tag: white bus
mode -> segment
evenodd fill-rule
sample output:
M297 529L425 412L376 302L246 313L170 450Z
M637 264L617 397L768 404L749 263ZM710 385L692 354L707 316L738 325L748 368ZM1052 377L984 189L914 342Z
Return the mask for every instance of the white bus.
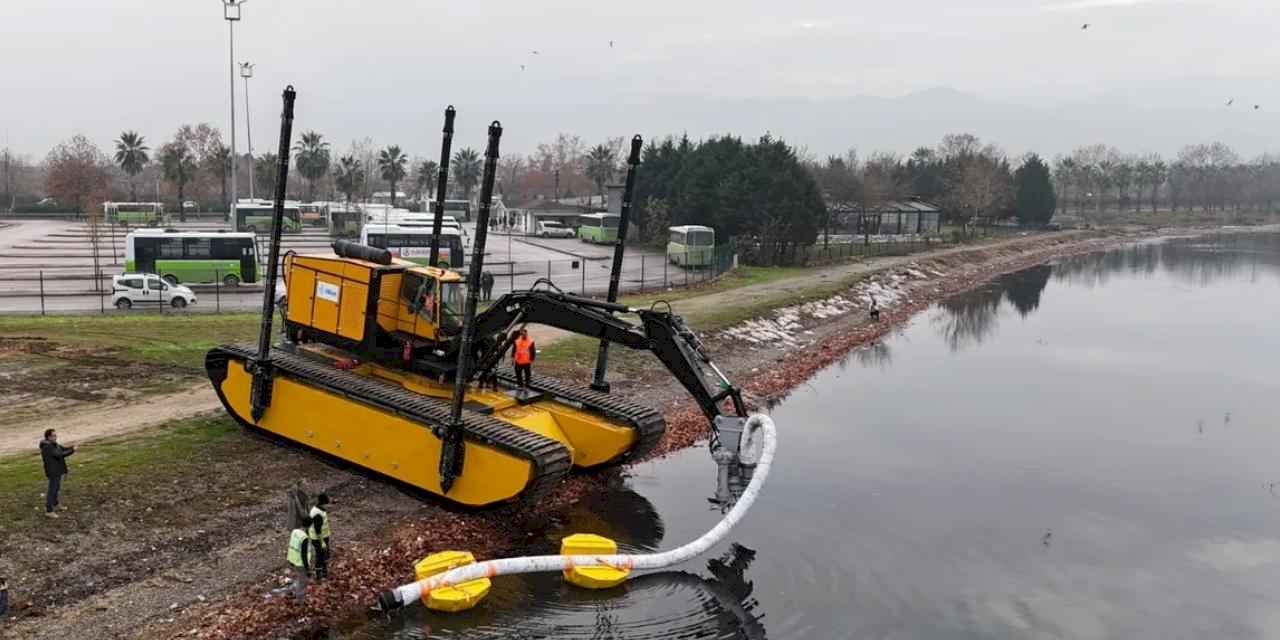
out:
M366 224L361 233L361 243L371 246L390 250L393 256L402 258L420 264L427 264L429 258L432 235L432 230L430 226L425 227L375 224ZM456 269L464 266L465 254L461 235L455 230L444 228L441 234L439 246L439 261L444 267Z
M680 226L669 227L669 242L667 246L667 255L670 263L687 267L704 267L712 265L715 257L715 231L711 227L696 225L684 225Z

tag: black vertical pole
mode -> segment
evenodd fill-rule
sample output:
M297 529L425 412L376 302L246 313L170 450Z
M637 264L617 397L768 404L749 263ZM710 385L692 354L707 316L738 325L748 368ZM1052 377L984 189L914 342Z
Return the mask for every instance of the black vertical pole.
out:
M622 198L619 223L607 297L608 303L614 303L617 299L632 201L643 141L640 135L635 135L632 140L628 164L628 171ZM611 387L605 379L608 360L608 341L602 338L598 350L598 356L593 381L589 386L594 390L607 393Z
M270 344L273 318L277 275L291 147L291 133L294 116L294 105L296 93L291 84L283 92L281 122L278 151L277 179L268 258L264 286L262 314L257 357L253 365L254 375L251 391L251 413L254 420L258 421L270 404L272 383L270 361Z
M462 407L470 373L472 350L475 334L474 319L478 303L479 285L482 272L490 212L502 126L497 120L490 125L476 225L476 236L473 242L473 251L467 284L467 295L464 311L463 327L455 376L449 424L445 433L436 435L443 438L439 468L442 491L447 494L457 476L461 471L464 453L462 443Z
M44 316L45 314L45 308L44 285L43 273L42 269L39 273L40 281L40 293L41 315Z
M441 153L441 159L439 164L430 250L428 265L433 267L437 265L439 254L439 239L442 229L442 221L444 213L444 207L445 193L447 189L451 148L456 111L451 104L445 111L445 122L443 130ZM456 259L451 255L451 266Z

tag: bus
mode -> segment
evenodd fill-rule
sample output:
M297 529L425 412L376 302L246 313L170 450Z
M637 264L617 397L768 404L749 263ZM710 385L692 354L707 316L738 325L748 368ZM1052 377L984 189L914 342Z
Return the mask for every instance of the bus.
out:
M214 232L191 232L156 229L132 231L126 238L125 272L155 273L172 284L189 283L210 283L219 281L228 286L257 282L259 278L259 262L254 233Z
M325 203L324 212L329 232L332 237L357 238L363 225L364 214L357 206L348 203L336 202Z
M615 214L601 213L583 215L578 218L578 236L582 241L600 244L616 243L620 216Z
M109 222L124 225L155 225L165 220L163 204L156 202L103 202L104 219Z
M715 232L711 227L695 225L669 227L669 241L667 247L667 256L670 263L680 266L689 267L703 267L710 266L714 263L715 253Z
M266 233L271 233L271 224L274 213L274 203L262 200L252 201L242 200L232 205L232 218L235 232ZM302 231L302 226L299 205L295 202L286 202L284 207L283 226L282 231L288 233L297 233Z
M471 221L471 204L469 200L454 200L446 199L444 202L444 213L460 217L465 221ZM426 207L427 212L434 212L435 208L435 199L428 199Z
M326 203L320 202L301 203L298 206L300 220L302 224L312 226L324 226L326 223L325 209Z
M432 229L428 227L406 227L398 225L376 225L368 224L363 228L360 243L375 247L389 249L393 255L419 264L426 264L429 258L432 235ZM464 266L465 254L461 235L452 229L444 228L440 236L439 263L447 268L460 268Z

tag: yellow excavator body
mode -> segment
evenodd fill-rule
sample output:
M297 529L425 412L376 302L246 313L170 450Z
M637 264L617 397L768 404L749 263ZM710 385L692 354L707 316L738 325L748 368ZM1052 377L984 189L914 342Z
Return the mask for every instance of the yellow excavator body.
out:
M463 504L477 506L542 496L572 467L594 467L652 447L666 426L660 415L650 409L539 375L529 391L516 389L510 377L497 376L506 389L468 385L463 404L464 465L447 492L443 490L439 469L444 430L451 426L449 411L454 384L447 376L413 371L410 355L415 348L430 349L459 330L461 279L456 273L395 259L389 265L330 254L285 257L287 281L286 333L293 338L272 349L270 404L256 420L253 415L254 349L243 345L215 348L206 359L206 368L223 405L242 424ZM370 356L381 346L382 361ZM386 344L392 344L389 362Z

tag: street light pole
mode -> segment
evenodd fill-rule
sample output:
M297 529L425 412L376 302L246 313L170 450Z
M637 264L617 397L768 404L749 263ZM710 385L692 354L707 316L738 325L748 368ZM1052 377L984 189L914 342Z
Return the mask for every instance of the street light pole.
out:
M229 57L230 64L229 73L230 99L230 129L232 164L231 171L229 212L238 198L237 176L239 163L236 150L234 80L236 73L236 66L234 60L234 24L241 19L241 6L248 0L222 0L224 7L224 18L229 24L229 42L230 46Z
M240 75L244 79L245 87L245 92L246 114L245 118L247 142L248 142L248 153L250 156L250 165L248 174L249 180L249 194L251 201L255 196L254 192L255 182L255 173L253 165L253 152L251 132L251 126L248 85L248 80L252 77L254 65L248 62L243 62L240 67Z

